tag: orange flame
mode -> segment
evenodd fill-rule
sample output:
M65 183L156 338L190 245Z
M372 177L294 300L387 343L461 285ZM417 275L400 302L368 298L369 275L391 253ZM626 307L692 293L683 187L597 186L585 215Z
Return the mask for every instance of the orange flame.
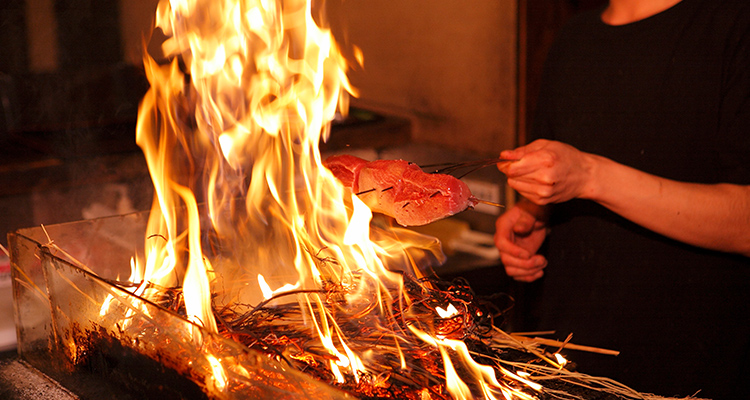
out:
M261 301L259 287L247 288L247 277L263 273L274 286L312 287L319 283L321 276L335 271L321 271L315 255L324 248L338 260L355 260L356 265L346 265L343 271L366 266L376 275L384 273L375 249L343 243L350 226L342 189L322 167L317 143L328 134L328 124L338 108L346 111L345 91L352 92L345 75L346 65L328 31L318 28L312 17L309 3L289 0L282 5L272 1L161 1L155 22L168 38L161 47L172 64L159 66L153 58L146 56L146 71L152 87L140 108L137 141L144 151L157 192L149 225L147 265L143 279L172 285L177 276L185 275L183 286L190 318L211 330L216 330L210 311L210 283L217 284L215 271L221 271L222 287L237 290L226 297L248 303ZM222 247L221 252L230 252L232 260L222 259L213 267L204 252L198 199L205 203L212 230ZM352 219L364 221L360 210ZM343 279L342 272L335 272L336 278ZM358 228L367 231L367 222Z
M143 61L151 87L140 106L136 140L144 152L155 188L144 258L134 261L132 281L143 283L133 290L148 299L151 287L182 287L188 319L216 333L217 329L211 306L238 306L277 300L277 294L306 292L296 296L311 328L331 355L329 369L341 383L349 373L356 381L366 368L360 356L355 353L319 294L310 292L332 283L346 289L346 303L376 304L371 312L387 314L390 289L403 287L402 276L391 270L405 270L414 274L411 247L430 251L435 242L412 233L373 234L370 228L371 212L355 195L349 194L322 164L318 144L327 138L336 112L346 113L349 94L355 94L346 77L347 65L329 31L316 25L309 2L303 0L162 0L157 8L156 25L168 38L160 45L168 63L160 63L148 54ZM450 392L456 399L472 396L451 367L456 352L490 399L501 389L491 368L473 364L464 343L435 337L410 326L416 337L441 349ZM216 389L222 390L227 370L242 371L242 366L224 367L219 359L209 357ZM446 316L458 312L451 304ZM354 49L357 60L362 59L361 51ZM401 353L402 369L408 364Z

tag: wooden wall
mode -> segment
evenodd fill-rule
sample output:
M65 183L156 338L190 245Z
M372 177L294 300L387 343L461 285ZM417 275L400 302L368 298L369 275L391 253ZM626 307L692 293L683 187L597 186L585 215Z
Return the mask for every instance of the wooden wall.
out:
M462 149L494 154L515 144L517 103L516 67L517 27L516 0L473 0L468 2L451 0L413 0L398 2L386 0L329 2L328 13L334 34L345 52L356 44L364 53L364 68L349 73L351 81L361 92L360 97L352 103L411 117L415 123L413 135L416 141L434 143Z

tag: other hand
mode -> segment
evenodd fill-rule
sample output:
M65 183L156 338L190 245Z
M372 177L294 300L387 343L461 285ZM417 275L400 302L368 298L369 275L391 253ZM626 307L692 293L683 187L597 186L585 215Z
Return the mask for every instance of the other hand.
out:
M545 218L542 214L542 209L522 200L499 217L496 222L496 232L494 238L495 244L500 253L507 275L519 281L531 282L543 276L543 271L548 262L544 256L536 254L544 241L548 231Z

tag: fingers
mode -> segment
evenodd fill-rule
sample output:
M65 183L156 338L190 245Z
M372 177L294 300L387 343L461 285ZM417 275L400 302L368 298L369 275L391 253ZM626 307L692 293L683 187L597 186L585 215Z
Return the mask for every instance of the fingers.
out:
M521 159L527 154L531 152L537 151L547 146L551 142L544 139L538 139L526 145L517 148L512 150L505 150L501 152L500 157L507 159Z
M537 142L533 142L533 143L525 146L521 146L515 149L511 150L505 150L500 153L500 158L504 159L515 160L519 161L506 161L498 163L497 166L499 170L507 175L506 170L512 166L520 162L529 152L533 152L537 146L531 146Z
M539 272L532 275L526 275L522 276L514 277L515 280L529 283L534 281L540 278L544 275L543 271L539 271Z
M524 155L520 160L498 167L507 177L508 185L524 197L539 205L545 205L555 201L558 193L565 188L561 173L566 169L561 167L559 155L552 151L550 146L532 150L532 144L538 146L537 142L533 142L523 151Z
M541 184L537 182L523 179L508 179L508 185L524 197L536 204L541 205L545 205L553 202L556 192L553 184Z
M536 227L536 221L530 214L520 213L518 218L512 226L512 232L518 235L524 236L530 234L532 230Z
M547 259L540 255L535 255L527 259L525 259L514 257L506 253L507 254L501 254L501 260L505 268L506 274L510 277L516 280L526 282L530 282L540 278L544 275L544 270L547 265Z
M506 256L515 259L528 259L533 255L528 250L520 246L516 242L516 234L523 234L522 230L527 230L527 224L523 222L521 210L517 207L513 207L497 219L496 224L496 232L494 236L495 245L501 253L501 257Z
M502 152L501 157L506 156L516 158L518 161L498 163L497 168L507 176L509 183L513 188L513 183L524 182L530 185L538 185L544 187L554 187L559 180L558 171L555 167L559 162L559 155L545 147L537 149L537 141L527 146L511 151Z
M535 220L533 216L524 212L520 207L513 207L496 220L496 226L495 243L500 253L501 260L508 275L516 280L528 282L535 280L543 276L543 269L548 265L545 257L534 253L544 239L545 232L544 227ZM529 239L534 239L533 244Z
M522 146L512 150L505 150L500 153L500 158L503 159L519 159L521 158L525 155L526 151L526 146Z
M553 167L558 161L558 155L548 150L541 150L537 151L525 153L523 157L514 162L508 163L503 172L510 178L531 175L536 173L539 171L546 171ZM544 175L540 175L539 177L534 177L534 179L544 181L546 180Z
M511 153L502 152L500 157L517 160L518 161L508 161L497 163L497 168L507 176L511 177L523 175L532 172L536 169L533 164L533 159L532 155L528 155L523 151L514 151Z

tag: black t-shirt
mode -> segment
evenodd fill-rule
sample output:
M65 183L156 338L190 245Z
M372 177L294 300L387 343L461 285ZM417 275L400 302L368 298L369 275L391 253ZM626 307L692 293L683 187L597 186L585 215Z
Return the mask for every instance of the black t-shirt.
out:
M578 15L563 29L548 56L532 136L557 140L658 176L688 182L750 184L750 3L745 0L684 0L670 9L644 20L621 26L609 26L600 21L601 10ZM536 285L539 293L524 329L555 329L563 337L572 331L576 343L621 350L620 357L602 356L576 352L570 354L582 372L614 378L638 390L666 396L689 396L701 389L700 396L717 398L750 398L750 337L750 258L693 248L646 230L589 201L576 200L554 206L551 233L544 247L549 261L545 278Z

